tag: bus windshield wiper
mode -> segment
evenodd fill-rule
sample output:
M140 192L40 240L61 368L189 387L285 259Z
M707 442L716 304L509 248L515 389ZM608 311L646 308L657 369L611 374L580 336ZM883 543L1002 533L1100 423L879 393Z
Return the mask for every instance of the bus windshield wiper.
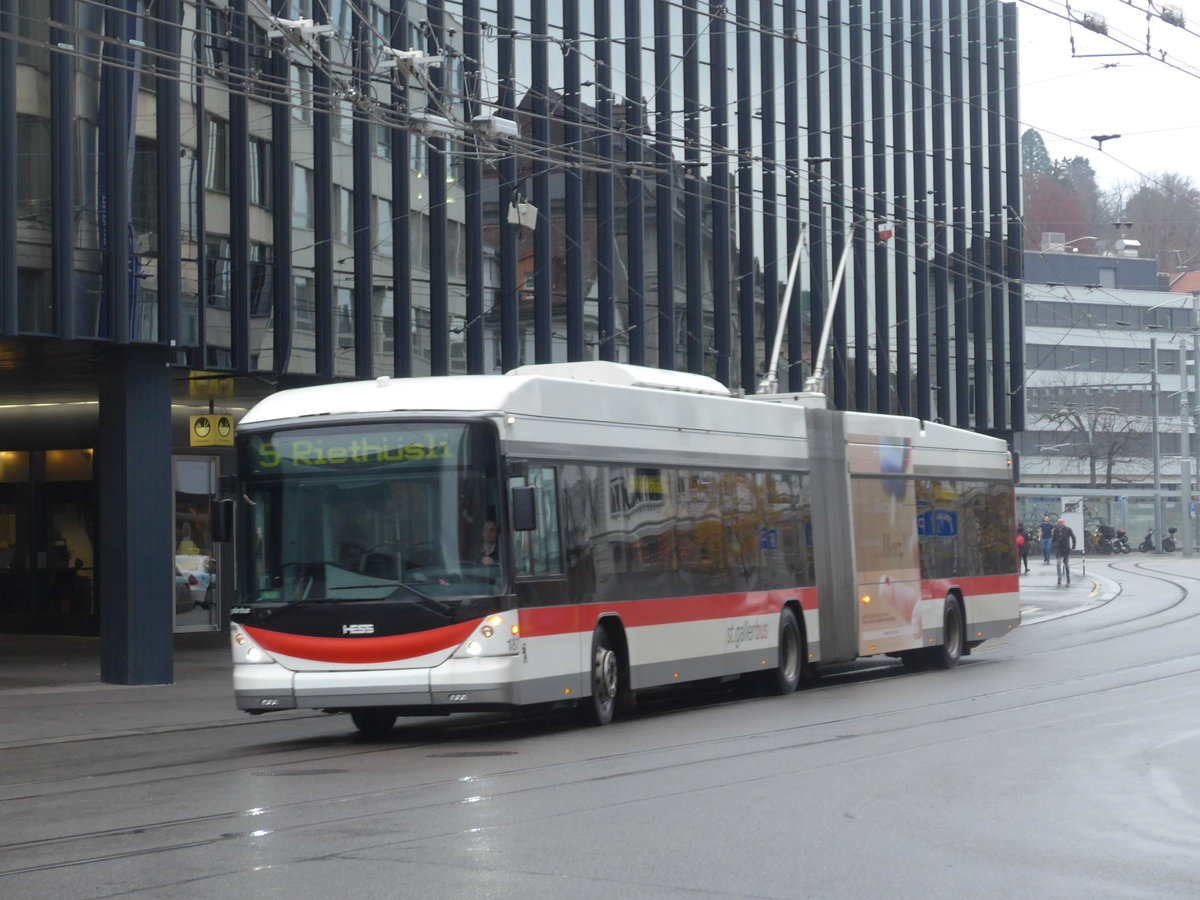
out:
M407 583L403 582L395 582L395 589L404 589L414 595L425 605L437 612L444 615L449 616L452 611L449 606ZM376 600L391 599L391 594L380 597L361 597L329 598L328 602L355 602L367 600ZM360 589L367 588L391 587L391 585L372 584L342 585L328 590L332 591Z

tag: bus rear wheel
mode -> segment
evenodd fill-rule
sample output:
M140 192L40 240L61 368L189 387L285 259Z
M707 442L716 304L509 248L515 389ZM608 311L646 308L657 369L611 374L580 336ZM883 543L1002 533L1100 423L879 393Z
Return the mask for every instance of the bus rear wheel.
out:
M605 627L596 628L593 637L591 657L591 697L586 709L589 720L594 724L600 726L609 724L614 719L619 688L619 661Z
M362 735L369 738L379 738L388 734L394 726L397 715L386 710L374 708L355 709L350 712L353 723Z
M943 630L943 643L937 647L930 648L928 660L934 668L947 669L957 666L963 654L965 638L965 623L961 604L955 596L948 596L944 603Z
M791 608L785 607L781 614L779 630L779 665L769 676L768 686L772 693L779 695L789 694L795 691L799 684L803 668L800 629L795 614Z

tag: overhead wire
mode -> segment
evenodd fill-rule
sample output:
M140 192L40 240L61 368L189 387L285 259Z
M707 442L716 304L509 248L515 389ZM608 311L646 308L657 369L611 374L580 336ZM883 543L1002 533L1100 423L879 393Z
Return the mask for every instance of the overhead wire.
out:
M763 164L778 165L791 176L798 176L800 173L789 167L780 164L778 160L759 157L752 157L751 162L757 164ZM343 63L338 63L330 59L320 59L320 57L314 57L313 62L314 68L318 64L331 67L345 64ZM613 160L608 159L604 157L600 157L597 165L601 166L600 171L610 171ZM526 148L526 159L534 159L538 158L536 151L540 151L545 148ZM655 175L659 173L649 166L645 166L646 170L642 176L647 178L653 174ZM715 148L709 152L722 152L722 155L726 155L735 156L729 152L729 148ZM293 87L290 84L286 86L278 83L274 86L278 90L289 90ZM934 223L935 227L938 225L945 227L953 228L953 223ZM614 136L621 137L625 137L624 133L614 130L611 132ZM351 5L351 9L353 13L358 14L357 5ZM923 245L917 242L916 247L924 246L927 250L930 246L928 242ZM204 34L203 29L197 29L197 33L200 37ZM333 76L338 73L331 71L329 73L332 81L334 80ZM817 177L828 180L828 176L822 174ZM901 207L897 206L894 208L897 213L901 212ZM895 114L889 113L883 113L882 115L890 117ZM771 31L770 34L782 34L782 32L775 31ZM927 228L933 220L923 223ZM356 108L354 114L357 118L359 110ZM587 123L594 129L596 123ZM760 33L768 33L761 29L758 29ZM555 118L554 121L562 121ZM679 63L675 63L677 68ZM92 60L97 62L101 60ZM957 100L953 102L962 102ZM594 140L594 136L590 138Z
M199 40L203 40L203 32L201 31L197 31L197 36ZM317 57L315 53L314 56L314 65L317 65ZM949 223L943 223L943 226L949 226ZM970 260L967 260L967 264L970 265ZM917 242L917 246L919 247L920 246L919 242ZM222 77L221 82L224 82L224 79ZM222 86L228 86L227 84L223 84ZM953 253L949 255L953 257ZM300 249L301 248L298 248L298 249L297 253ZM326 62L326 65L328 65L328 62ZM99 37L104 37L102 36L96 36ZM291 85L289 85L289 89Z

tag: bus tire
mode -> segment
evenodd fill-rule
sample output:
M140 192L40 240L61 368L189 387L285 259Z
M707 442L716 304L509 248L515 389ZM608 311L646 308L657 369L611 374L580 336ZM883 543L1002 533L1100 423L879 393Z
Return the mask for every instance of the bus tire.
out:
M590 660L591 696L586 707L587 718L594 725L601 726L609 724L614 718L619 693L620 681L619 674L620 670L619 661L607 631L603 626L598 626L594 632Z
M965 638L965 623L962 607L957 597L951 595L944 600L943 629L943 643L939 646L930 648L928 660L933 667L939 669L949 669L957 666L964 652Z
M779 624L778 667L769 674L768 687L772 694L781 695L793 693L798 687L803 669L803 649L800 630L794 611L789 607L785 607L782 611Z
M363 736L369 738L381 738L391 732L397 718L395 713L379 708L354 709L350 713L353 723Z

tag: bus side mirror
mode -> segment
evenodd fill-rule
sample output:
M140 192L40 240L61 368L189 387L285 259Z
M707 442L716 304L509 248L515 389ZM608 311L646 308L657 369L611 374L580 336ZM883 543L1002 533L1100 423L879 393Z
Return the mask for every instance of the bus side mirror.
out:
M215 502L212 509L212 541L220 543L232 542L234 535L234 511L235 501L231 499L223 499Z
M516 486L511 489L511 503L512 525L514 531L521 532L535 531L537 527L535 488L528 486Z

